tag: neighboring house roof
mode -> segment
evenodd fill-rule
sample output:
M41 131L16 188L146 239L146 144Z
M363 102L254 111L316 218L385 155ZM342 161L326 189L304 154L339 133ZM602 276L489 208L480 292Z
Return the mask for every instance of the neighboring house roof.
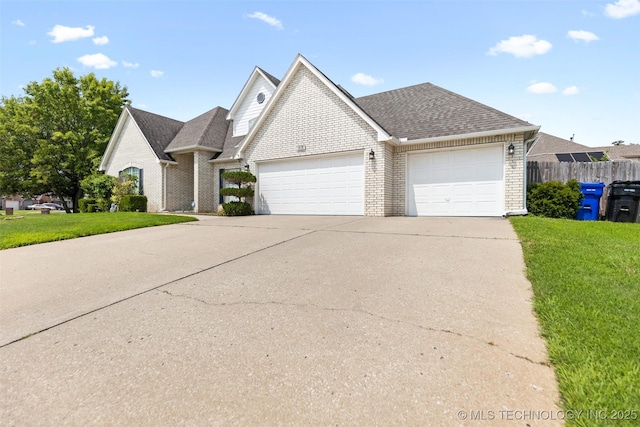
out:
M618 146L590 147L578 143L541 132L538 132L538 138L534 143L527 154L527 159L531 161L550 162L571 161L578 161L587 162L592 161L592 158L600 159L604 153L605 159L612 160L633 160L635 157L640 159L640 145L632 146ZM629 147L627 150L623 147Z
M590 148L593 150L598 150L606 152L608 156L611 160L631 160L640 161L640 144L633 144L629 145L613 145L607 146Z
M211 151L222 151L229 124L225 117L229 111L221 107L217 107L183 124L181 128L165 149L167 153L199 149Z
M411 86L354 99L356 103L393 136L410 140L414 140L446 136L470 134L498 130L518 129L534 126L527 122L470 99L429 83Z
M537 139L527 153L527 159L531 161L554 162L558 162L559 161L556 154L561 153L596 151L596 150L581 144L576 143L572 141L561 138L542 132L538 132L538 137Z
M150 145L157 157L161 160L175 161L167 152L166 154L164 150L178 133L184 124L183 122L128 106L126 107Z

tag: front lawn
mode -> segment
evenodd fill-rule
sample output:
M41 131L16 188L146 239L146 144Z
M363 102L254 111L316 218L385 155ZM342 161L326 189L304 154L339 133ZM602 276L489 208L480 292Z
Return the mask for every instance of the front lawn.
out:
M192 221L197 221L195 217L131 212L66 214L63 212L53 211L48 215L43 215L38 211L15 211L13 216L1 215L0 220L0 249L5 249L34 244L126 230L138 228L170 224Z
M585 411L580 419L567 421L567 425L640 425L640 224L587 221L560 220L531 217L512 217L511 221L522 243L528 277L532 284L534 293L534 304L556 373L563 406L565 410ZM616 416L623 421L612 421Z

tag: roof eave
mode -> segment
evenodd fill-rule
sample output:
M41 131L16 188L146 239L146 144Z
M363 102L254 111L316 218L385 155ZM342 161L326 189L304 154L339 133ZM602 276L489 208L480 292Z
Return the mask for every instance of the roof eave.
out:
M455 140L477 138L494 136L507 134L521 133L540 130L540 126L533 125L527 126L486 131L461 134L446 135L435 137L407 140L400 138L399 144L404 146L409 145L438 142L450 140Z
M125 106L119 118L113 133L112 134L109 141L101 160L101 162L98 168L99 171L106 171L106 159L110 158L115 146L117 140L124 127L124 123L128 114L135 123L135 121L128 110Z
M239 162L244 158L240 157L239 158L233 157L230 157L226 158L220 158L212 159L208 160L208 163L224 163L235 162Z
M166 153L171 153L178 154L187 152L198 151L221 152L223 151L220 149L213 148L200 146L198 145L192 145L190 146L182 147L171 149L167 149L163 151Z

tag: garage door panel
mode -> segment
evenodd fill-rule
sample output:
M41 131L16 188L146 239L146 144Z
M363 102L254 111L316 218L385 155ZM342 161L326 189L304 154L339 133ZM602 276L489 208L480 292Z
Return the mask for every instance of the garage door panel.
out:
M504 201L503 162L503 151L501 146L495 146L429 153L408 154L408 214L423 216L502 216Z
M354 155L301 159L263 164L259 165L258 188L258 213L289 214L359 215L364 215L364 156L359 153Z

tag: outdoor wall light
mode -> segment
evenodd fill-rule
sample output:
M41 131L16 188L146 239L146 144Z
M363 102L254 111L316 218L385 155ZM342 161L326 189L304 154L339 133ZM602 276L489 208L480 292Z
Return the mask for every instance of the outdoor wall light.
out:
M247 172L248 170L249 172L250 168L249 164L245 164L244 168Z
M511 143L508 147L508 154L510 155L514 155L515 152L515 148L513 144Z
M371 151L369 153L369 160L374 160L375 158L375 153L372 148Z

